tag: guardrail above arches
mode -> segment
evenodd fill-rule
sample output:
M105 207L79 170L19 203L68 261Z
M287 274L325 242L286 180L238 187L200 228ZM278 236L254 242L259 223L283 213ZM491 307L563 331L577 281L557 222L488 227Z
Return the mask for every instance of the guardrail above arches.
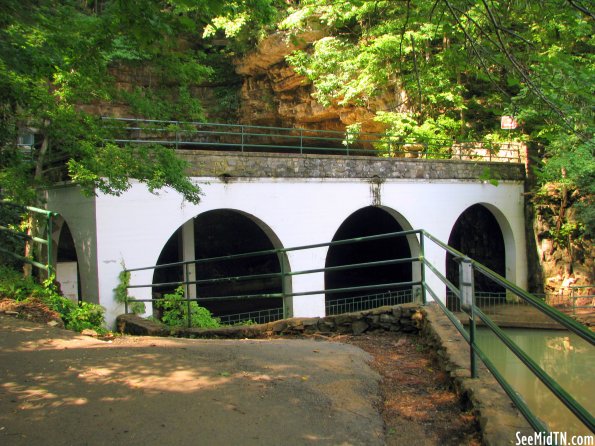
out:
M455 141L450 139L428 138L423 141L397 137L388 133L357 132L296 128L214 123L103 117L103 124L109 127L110 141L119 144L157 144L169 146L179 149L192 149L251 152L310 154L412 158L432 160L445 159L472 161L520 163L526 162L521 143L509 142Z

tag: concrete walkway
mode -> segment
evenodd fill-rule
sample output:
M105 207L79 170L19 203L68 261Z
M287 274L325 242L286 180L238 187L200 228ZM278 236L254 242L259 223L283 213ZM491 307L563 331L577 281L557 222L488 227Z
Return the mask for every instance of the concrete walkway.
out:
M0 444L5 445L331 445L384 445L383 423L376 409L379 376L368 367L366 353L350 345L304 340L253 340L233 341L122 337L109 343L69 332L0 315Z

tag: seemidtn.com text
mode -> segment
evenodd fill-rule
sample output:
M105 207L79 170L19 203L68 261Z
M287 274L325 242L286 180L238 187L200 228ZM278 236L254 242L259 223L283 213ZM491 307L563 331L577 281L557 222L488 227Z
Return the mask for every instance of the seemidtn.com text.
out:
M595 446L595 435L570 435L566 432L535 432L531 435L524 435L517 431L516 436L516 446Z

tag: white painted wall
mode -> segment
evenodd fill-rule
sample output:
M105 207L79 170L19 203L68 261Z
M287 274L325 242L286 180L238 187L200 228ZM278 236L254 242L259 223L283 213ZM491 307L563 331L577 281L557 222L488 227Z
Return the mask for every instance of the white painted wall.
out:
M137 184L120 197L100 195L95 201L98 288L99 302L107 308L106 320L110 323L124 310L113 303L113 294L123 263L129 268L155 265L162 249L175 230L192 218L204 212L219 209L237 210L255 217L273 233L283 247L290 247L329 242L342 223L354 212L375 203L368 180L308 179L288 179L274 178L234 180L226 184L215 178L195 178L204 191L204 197L197 206L183 201L180 195L170 189L151 195L143 185ZM380 205L398 216L400 225L424 229L446 242L457 219L465 209L475 204L483 204L493 211L502 227L507 251L507 277L525 288L527 279L522 191L523 183L501 182L497 187L479 182L411 180L388 180L380 186ZM70 216L82 212L68 203L73 193L74 189L55 189L48 207L60 212L69 224L77 244L77 220ZM308 252L291 252L288 257L292 271L325 267L326 248ZM324 315L324 295L293 298L293 316ZM311 291L325 288L323 274L293 277L293 292ZM444 274L445 268L445 252L431 243L426 243L426 255ZM132 284L151 284L153 271L133 273ZM444 286L429 274L428 281L437 291L443 292ZM132 294L140 298L150 297L150 289L134 290ZM92 220L90 216L80 222L86 224Z
M60 289L65 297L76 303L78 302L78 271L77 262L58 262L56 265L56 279L60 284Z
M95 205L95 197L84 197L77 186L58 186L45 191L45 199L47 208L60 214L56 227L57 230L65 220L70 228L77 254L82 297L85 301L97 303L100 301L99 294L99 282L97 258L97 243ZM54 241L54 257L57 253L57 247L59 232L53 233Z

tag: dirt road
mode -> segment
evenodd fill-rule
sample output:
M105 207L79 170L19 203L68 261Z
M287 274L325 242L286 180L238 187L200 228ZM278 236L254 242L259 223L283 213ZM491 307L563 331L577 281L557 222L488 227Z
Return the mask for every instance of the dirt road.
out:
M377 411L379 377L366 363L368 356L362 350L346 344L307 340L280 340L208 341L184 339L123 337L108 343L61 330L0 315L0 444L5 445L287 445L384 445L383 423Z

